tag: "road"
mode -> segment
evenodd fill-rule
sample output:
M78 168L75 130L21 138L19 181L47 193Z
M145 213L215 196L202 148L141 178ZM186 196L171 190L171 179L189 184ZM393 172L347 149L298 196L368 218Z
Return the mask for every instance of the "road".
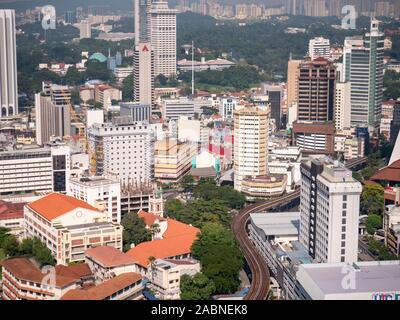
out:
M300 190L296 190L294 193L288 194L277 199L270 200L260 203L250 205L244 208L234 217L233 226L233 231L238 241L245 258L250 268L252 275L251 285L248 293L243 300L265 300L269 290L270 277L268 268L262 256L258 252L248 236L247 229L247 225L249 221L250 214L253 213L259 212L289 203L300 196Z

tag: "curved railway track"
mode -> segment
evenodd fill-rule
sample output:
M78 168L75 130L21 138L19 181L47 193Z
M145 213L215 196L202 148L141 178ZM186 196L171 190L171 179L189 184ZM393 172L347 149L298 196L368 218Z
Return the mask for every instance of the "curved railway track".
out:
M250 205L244 208L234 217L233 224L233 231L238 241L245 258L250 268L252 275L251 285L248 293L243 300L265 300L269 290L270 277L268 268L262 256L258 252L248 236L247 231L247 226L249 219L251 213L259 212L289 203L300 196L300 190L296 190L295 192L286 195L278 199L271 200L264 202Z

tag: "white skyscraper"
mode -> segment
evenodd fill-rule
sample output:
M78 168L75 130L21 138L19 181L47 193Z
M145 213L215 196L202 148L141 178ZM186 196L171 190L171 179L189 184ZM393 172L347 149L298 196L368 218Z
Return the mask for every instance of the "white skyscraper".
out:
M135 0L135 38L134 63L134 88L133 86L134 101L144 104L154 105L155 100L154 87L154 51L151 44L150 35L150 16L151 0Z
M92 174L97 175L115 176L121 183L122 188L128 185L139 187L142 185L148 185L152 180L154 173L154 140L153 132L148 123L144 122L137 122L127 119L127 121L118 124L116 119L114 123L98 124L97 123L88 129L89 154Z
M335 92L335 103L334 118L335 126L336 130L342 130L345 128L350 128L351 108L350 92L351 88L351 84L348 82L337 82Z
M324 156L314 156L310 161L301 164L301 191L300 210L301 214L300 229L300 241L308 250L309 255L320 262L329 263L345 262L352 263L357 261L358 253L358 237L360 196L362 189L361 184L352 177L352 172L340 164Z
M16 45L15 24L15 10L0 10L0 117L10 116L18 113L18 99L17 76Z
M152 2L150 13L151 27L151 42L154 52L154 62L155 76L162 74L167 77L176 76L176 18L177 10L168 8L168 2L163 1Z
M327 59L330 57L330 43L329 39L327 39L320 37L316 37L318 38L314 38L309 41L309 55L311 59L312 60L313 60L319 57L323 57Z

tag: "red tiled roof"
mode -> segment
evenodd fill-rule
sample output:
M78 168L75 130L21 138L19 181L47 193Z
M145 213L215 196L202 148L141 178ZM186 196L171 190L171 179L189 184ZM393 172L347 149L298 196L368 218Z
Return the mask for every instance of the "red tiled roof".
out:
M96 261L98 263L107 268L121 266L134 264L135 260L131 256L127 254L122 252L115 248L110 246L100 246L94 248L88 249L85 253L85 255Z
M61 300L102 300L123 289L141 280L142 276L136 273L124 273L97 286L91 287L86 290L84 289L74 289L70 290L61 297Z
M168 258L191 253L191 246L196 239L200 229L169 218L167 218L167 229L163 235L163 239L144 242L129 250L127 254L134 258L137 264L147 268L149 261L149 257L162 258Z
M24 280L33 282L40 283L46 275L46 273L42 273L40 269L35 265L29 259L25 258L13 258L2 261L0 264L5 268L19 280ZM63 266L57 265L55 268L56 275L55 279L56 283L56 287L64 287L73 283L80 279L83 276L91 275L91 272L87 264L80 264L82 265L68 266Z
M156 220L164 221L165 219L162 217L160 217L152 213L147 212L143 210L139 210L138 212L138 216L143 219L146 225L146 226L150 227L156 223Z
M385 180L393 182L400 182L400 160L394 161L391 165L381 169L374 174L370 179L370 180L374 181Z
M56 218L77 208L82 208L91 210L98 211L97 209L85 202L76 198L58 193L53 193L43 197L40 199L30 203L27 206L45 218L49 221L51 221Z
M13 203L0 200L0 220L23 218L23 208L25 204L26 203Z

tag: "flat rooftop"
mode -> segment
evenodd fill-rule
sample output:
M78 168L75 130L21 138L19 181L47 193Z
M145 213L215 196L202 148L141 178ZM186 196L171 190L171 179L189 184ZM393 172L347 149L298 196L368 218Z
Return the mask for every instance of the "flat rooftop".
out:
M400 291L400 261L383 261L357 262L353 264L342 263L334 264L313 264L301 265L300 269L306 273L313 286L318 287L323 294L338 294L379 292ZM345 275L349 275L351 271L354 271L355 277L355 284L354 289L351 288L347 289L342 286L342 282ZM342 272L346 269L346 273Z
M281 235L294 236L298 236L299 232L300 220L300 212L272 212L268 213L256 213L250 214L250 216L252 223L264 232L266 236L277 236Z

